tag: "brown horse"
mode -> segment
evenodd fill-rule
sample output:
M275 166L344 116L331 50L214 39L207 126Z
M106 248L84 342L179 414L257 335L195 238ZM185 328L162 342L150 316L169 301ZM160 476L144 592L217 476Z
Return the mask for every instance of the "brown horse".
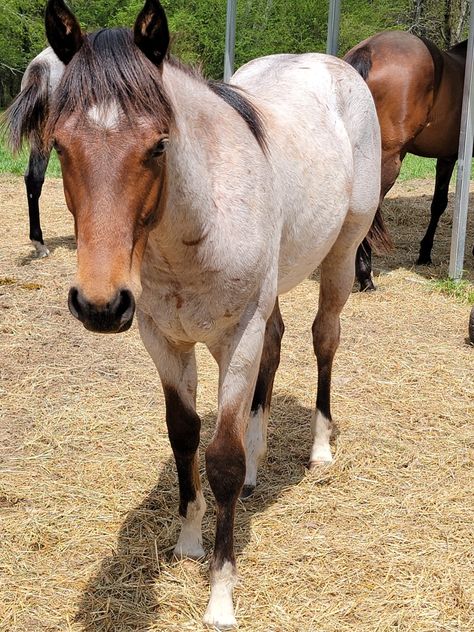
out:
M344 59L353 66L366 81L374 98L381 128L382 144L382 162L381 201L391 188L399 174L402 162L407 152L424 157L437 158L435 190L431 206L431 219L425 235L421 241L417 264L430 264L434 236L439 220L447 205L449 184L457 158L460 128L463 88L467 46L465 42L455 45L447 51L441 51L430 41L402 31L386 31L368 38L349 51ZM356 266L358 279L362 290L374 289L371 277L371 246L365 241L358 251Z

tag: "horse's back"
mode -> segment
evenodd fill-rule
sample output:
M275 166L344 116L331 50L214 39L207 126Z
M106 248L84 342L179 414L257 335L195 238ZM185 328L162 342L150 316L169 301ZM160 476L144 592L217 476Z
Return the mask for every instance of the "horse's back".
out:
M380 169L380 139L378 122L372 98L364 81L347 63L330 56L310 53L302 55L277 55L261 58L248 63L234 75L233 83L245 89L262 111L269 138L269 148L274 166L275 177L273 186L282 214L282 229L280 247L280 271L279 292L285 291L298 283L322 261L331 248L350 212L373 216L378 201Z
M28 65L23 76L21 84L21 89L24 89L28 84L31 79L32 74L40 72L43 74L44 80L47 84L48 90L51 93L58 85L65 68L64 64L60 61L50 46L40 52Z

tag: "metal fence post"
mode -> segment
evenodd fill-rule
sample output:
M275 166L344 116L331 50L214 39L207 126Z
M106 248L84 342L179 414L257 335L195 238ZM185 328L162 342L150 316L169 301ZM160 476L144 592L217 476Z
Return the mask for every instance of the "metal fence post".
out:
M234 71L235 38L236 26L236 8L237 0L227 0L226 27L225 45L224 66L224 81L228 82Z

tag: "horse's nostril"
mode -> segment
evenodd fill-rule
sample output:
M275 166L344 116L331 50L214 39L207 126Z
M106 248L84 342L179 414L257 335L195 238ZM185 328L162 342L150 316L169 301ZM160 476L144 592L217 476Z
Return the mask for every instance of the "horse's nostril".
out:
M68 299L68 306L71 313L75 318L80 319L81 307L79 299L79 293L77 289L73 287L69 290Z
M135 303L133 295L129 290L121 290L119 296L119 301L116 314L119 319L124 320L130 318L133 314L135 307Z

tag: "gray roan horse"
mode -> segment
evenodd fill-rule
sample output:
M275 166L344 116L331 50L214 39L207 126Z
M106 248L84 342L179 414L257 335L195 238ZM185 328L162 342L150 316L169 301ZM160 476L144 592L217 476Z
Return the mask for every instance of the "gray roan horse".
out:
M10 128L10 136L12 148L17 152L21 147L23 137L28 140L30 154L25 178L29 215L29 237L35 247L38 258L49 256L49 251L44 243L40 220L39 202L52 146L45 141L44 129L53 93L59 83L65 67L55 54L51 48L47 48L31 61L26 70L22 79L20 92L6 112L5 119Z
M69 295L69 309L90 331L115 333L129 329L136 310L141 337L159 372L165 396L167 427L178 471L182 528L175 550L177 556L203 557L201 522L205 507L198 467L200 421L195 409L197 380L194 343L203 342L217 361L219 372L217 427L205 453L207 476L217 504L216 539L210 567L211 592L204 622L222 628L235 625L232 595L237 575L233 545L234 513L239 494L249 494L256 483L257 466L266 450L266 427L274 375L278 364L283 326L276 297L292 288L321 264L319 308L312 329L318 367L318 394L312 422L313 441L310 453L310 468L331 461L330 379L333 359L339 340L340 314L353 285L355 253L374 217L380 198L380 135L375 106L366 84L356 71L340 59L316 54L271 56L252 61L236 72L231 85L209 82L168 56L169 35L165 13L157 0L147 0L132 29L107 29L86 36L62 0L49 0L45 24L50 45L66 68L51 104L46 133L60 156L66 201L75 221L78 263L77 276Z

